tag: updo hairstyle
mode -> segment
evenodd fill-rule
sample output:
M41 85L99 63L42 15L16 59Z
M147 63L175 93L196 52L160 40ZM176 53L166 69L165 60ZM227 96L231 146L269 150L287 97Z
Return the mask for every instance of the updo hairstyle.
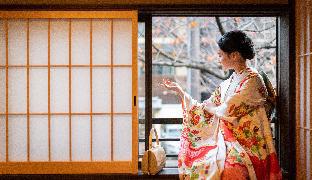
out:
M230 54L231 53L236 51L239 52L244 59L253 59L255 55L254 46L254 45L251 39L243 32L239 30L233 30L235 31L230 31L226 33L219 39L218 44L219 48L223 51Z

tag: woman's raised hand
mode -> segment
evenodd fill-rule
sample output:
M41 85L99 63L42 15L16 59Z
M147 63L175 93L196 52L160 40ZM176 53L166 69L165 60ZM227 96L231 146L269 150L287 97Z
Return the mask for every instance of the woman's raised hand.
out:
M163 79L162 83L160 83L160 85L168 89L169 90L175 91L179 96L182 96L183 95L183 91L180 85L176 82L172 82L171 80L167 79Z

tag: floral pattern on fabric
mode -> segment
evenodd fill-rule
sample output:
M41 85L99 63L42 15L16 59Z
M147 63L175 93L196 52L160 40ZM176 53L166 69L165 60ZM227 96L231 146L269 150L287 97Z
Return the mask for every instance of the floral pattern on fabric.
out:
M246 104L247 103L242 102L242 103L238 105L234 104L231 105L228 111L230 117L240 117L238 118L248 115L253 116L254 110L259 106L254 106Z
M221 103L221 87L219 86L212 94L212 99L211 100L215 105L219 106Z
M243 152L239 152L233 147L231 147L227 154L226 161L228 166L241 165L239 166L245 167L244 163L243 158L245 158L245 156L248 156Z
M189 118L190 116L189 121L187 121L185 125L186 127L187 137L188 139L191 143L191 147L194 148L204 145L201 143L212 135L209 131L205 131L205 129L210 127L213 126L213 117L214 115L206 110L201 106L193 106L188 112Z
M202 103L199 103L195 100L191 99L182 103L183 111L183 128L181 136L181 141L180 150L178 158L178 165L180 173L188 174L193 179L227 179L234 173L238 173L237 177L247 177L245 179L281 179L281 173L273 143L270 127L264 106L267 95L266 89L260 76L256 70L249 68L239 74L235 74L230 78L238 82L232 93L227 92L232 81L228 80L224 81L209 98ZM228 97L224 96L228 93Z

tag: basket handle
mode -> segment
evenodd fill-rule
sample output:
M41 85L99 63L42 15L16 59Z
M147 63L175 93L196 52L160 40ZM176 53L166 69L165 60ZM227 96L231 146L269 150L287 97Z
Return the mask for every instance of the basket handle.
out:
M149 149L153 148L152 147L152 142L153 132L155 134L156 140L156 144L159 145L159 141L157 132L155 128L153 128L150 130L149 141Z

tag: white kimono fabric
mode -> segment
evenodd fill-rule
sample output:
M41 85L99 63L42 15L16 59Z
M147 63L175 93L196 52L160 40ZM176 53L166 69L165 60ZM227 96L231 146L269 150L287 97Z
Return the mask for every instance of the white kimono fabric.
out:
M222 179L232 179L228 176L240 177L244 173L247 179L281 179L281 171L278 162L272 138L269 122L266 115L265 107L266 99L268 94L263 81L257 70L248 68L238 73L233 73L230 78L221 83L210 98L200 103L186 95L182 103L183 113L183 127L181 135L180 148L178 159L179 172L190 175L191 179ZM235 173L229 174L223 173L228 168L236 168Z

